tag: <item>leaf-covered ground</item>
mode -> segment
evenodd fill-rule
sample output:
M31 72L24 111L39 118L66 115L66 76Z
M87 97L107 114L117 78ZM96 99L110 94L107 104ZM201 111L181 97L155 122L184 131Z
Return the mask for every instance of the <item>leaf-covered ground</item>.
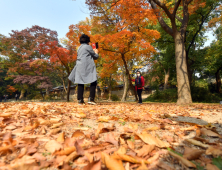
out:
M153 169L204 169L213 170L222 169L222 161L220 156L222 155L222 124L222 105L195 104L188 106L178 106L174 104L148 104L138 105L134 103L101 103L95 106L88 105L84 106L79 106L75 103L58 102L54 103L47 103L18 102L14 103L0 103L0 169L17 169L22 170L53 169L100 170L98 169L127 170L136 169L140 170Z

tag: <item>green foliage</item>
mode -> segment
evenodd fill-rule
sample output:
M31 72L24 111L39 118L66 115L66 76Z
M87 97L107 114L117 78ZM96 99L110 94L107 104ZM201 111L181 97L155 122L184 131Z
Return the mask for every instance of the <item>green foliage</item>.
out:
M153 102L176 102L177 100L177 89L169 89L162 91L156 90L156 92L155 93L150 95L146 100L145 98L145 103L146 101Z
M120 101L120 97L119 99L118 95L114 94L111 95L111 100L114 101Z
M212 164L215 165L220 169L222 169L222 160L220 156L217 158L213 158L212 160Z
M209 88L208 89L209 85L205 80L200 80L196 82L196 85L191 87L191 91L192 97L193 102L214 103L219 103L219 101L222 101L222 94L212 93L210 93ZM162 91L156 90L156 92L155 93L150 95L145 101L150 102L176 102L177 100L177 89L169 89Z

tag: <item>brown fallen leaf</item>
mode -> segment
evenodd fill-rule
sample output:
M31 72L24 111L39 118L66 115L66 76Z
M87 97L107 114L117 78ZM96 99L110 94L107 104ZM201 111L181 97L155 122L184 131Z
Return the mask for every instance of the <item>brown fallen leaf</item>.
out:
M128 147L133 150L135 149L135 145L133 141L129 140L127 140Z
M18 158L22 158L26 153L27 151L27 147L23 148L22 148L19 155L18 154Z
M150 145L156 145L156 146L161 148L165 148L170 146L169 143L162 141L159 139L155 137L154 137L151 135L147 133L143 133L141 134L137 134L137 136L138 136L146 143Z
M84 170L101 170L101 161L99 160L97 161L95 161L90 163L86 166L82 169Z
M76 141L75 144L76 151L78 155L84 155L85 151L83 150L78 141Z
M68 155L64 161L66 163L70 162L71 161L72 161L80 155L76 154L78 153L74 151L75 152L72 152L69 156Z
M126 148L122 146L114 153L122 154L126 154Z
M116 146L118 146L118 141L116 140L115 139L113 135L113 133L109 134L108 134L105 139L105 141L111 143Z
M212 146L210 146L206 151L206 155L213 155L215 157L221 156L222 155L222 151L221 148Z
M147 155L154 150L155 146L156 145L142 145L144 146L140 149L136 151L135 151L139 157L143 157Z
M85 137L85 135L82 131L78 130L76 131L72 134L72 138L74 138Z
M111 156L112 158L120 160L129 162L134 163L141 163L141 161L136 159L137 158L134 158L130 156L123 154L116 153Z
M191 162L188 160L178 155L171 151L168 151L170 155L176 158L181 161L184 165L190 168L196 168L196 165Z
M121 170L125 170L124 166L123 165L121 160L118 160L114 159L107 154L102 152L101 154L102 158L102 161L109 170L118 170L116 169Z
M55 128L57 129L53 129L50 131L50 135L54 135L61 131L61 129L59 128Z
M36 153L33 155L31 156L36 159L38 162L43 161L47 160L45 159L47 158L42 155L42 154Z
M220 137L220 138L222 137L218 134L212 131L205 128L201 128L203 129L200 129L202 135L213 137Z
M59 150L63 148L63 146L61 144L54 140L50 140L52 141L47 142L45 146L45 149L51 153L53 154L54 152Z
M18 170L32 170L33 168L33 167L37 166L37 162L36 161L33 157L25 155L25 157L24 155L21 159L15 160L17 161L10 165L11 168Z
M58 151L54 154L56 155L68 155L75 151L76 151L76 147L74 145L73 147L68 147L63 149L65 150Z
M204 148L208 148L209 146L210 145L204 144L196 140L192 139L184 139L187 141L195 145L200 146Z
M142 161L141 166L138 167L137 170L148 170L148 168L146 164L145 165L144 161Z
M199 158L204 152L205 151L193 148L185 147L185 151L184 152L183 157L189 160L194 160Z
M63 123L56 123L58 124L53 124L50 128L52 129L57 128L65 124Z
M216 166L211 164L207 164L206 169L207 170L218 170L220 169Z

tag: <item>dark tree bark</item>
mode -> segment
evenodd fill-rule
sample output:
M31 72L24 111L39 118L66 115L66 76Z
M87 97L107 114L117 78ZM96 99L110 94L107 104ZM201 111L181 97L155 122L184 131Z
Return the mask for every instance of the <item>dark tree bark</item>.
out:
M222 68L222 67L218 69L215 74L216 78L216 85L217 93L221 93L221 84L220 71Z
M130 88L133 89L134 95L137 102L138 100L138 99L136 91L132 83L131 78L127 65L124 54L121 54L121 55L124 65L126 72L126 73L128 80L127 79L124 81L128 81L129 83Z
M67 94L67 102L71 101L69 100L70 92L71 81L69 79L68 81Z

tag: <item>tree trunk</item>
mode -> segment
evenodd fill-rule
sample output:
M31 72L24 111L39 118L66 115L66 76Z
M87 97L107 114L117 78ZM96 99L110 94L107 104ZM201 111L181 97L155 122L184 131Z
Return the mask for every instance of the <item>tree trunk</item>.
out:
M217 93L221 93L221 84L220 71L221 68L219 68L215 74L216 78L216 85Z
M25 90L26 89L22 89L21 92L19 99L23 99L24 98Z
M127 80L128 78L127 72L124 77L124 84L125 82L124 86L124 90L123 95L121 101L126 101L127 93L129 86L129 81Z
M126 72L127 77L126 80L127 81L129 82L130 88L132 88L133 89L136 101L138 101L138 99L136 91L132 83L131 78L127 65L124 54L121 54L121 55L124 65Z
M66 93L67 93L67 90L65 84L64 78L62 78L63 86Z
M192 80L192 71L190 67L191 66L189 62L189 60L188 53L190 52L186 51L186 59L187 69L188 75L189 83L191 86Z
M111 83L112 79L110 75L109 80L109 100L111 100L112 92L112 87Z
M46 95L49 95L49 90L50 89L46 88Z
M166 73L166 70L164 68L165 76L164 89L165 91L168 87L168 83L170 71L169 67Z
M71 101L69 100L70 92L71 81L69 79L68 81L67 94L67 102Z
M174 32L175 50L176 63L177 77L177 85L178 97L177 104L188 104L192 103L191 93L190 86L187 69L186 55L184 39L182 36L180 32L176 32L175 34Z

